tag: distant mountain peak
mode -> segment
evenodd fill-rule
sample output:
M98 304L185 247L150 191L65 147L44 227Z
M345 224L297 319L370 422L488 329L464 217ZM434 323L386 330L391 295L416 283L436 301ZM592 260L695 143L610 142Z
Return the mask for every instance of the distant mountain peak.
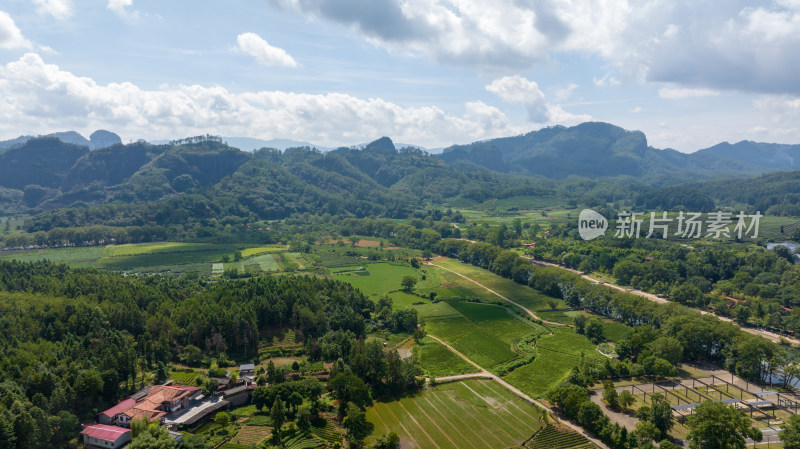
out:
M392 140L388 137L384 136L368 144L365 149L368 150L396 151L396 148Z
M122 143L121 138L116 134L112 132L105 130L97 130L90 135L90 149L94 150L111 146Z

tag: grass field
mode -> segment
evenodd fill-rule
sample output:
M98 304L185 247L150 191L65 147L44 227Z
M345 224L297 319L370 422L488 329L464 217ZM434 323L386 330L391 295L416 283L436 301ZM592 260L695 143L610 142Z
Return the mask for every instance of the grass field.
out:
M402 448L468 449L514 447L520 445L534 434L540 425L540 411L490 380L475 380L444 384L428 390L424 390L413 396L390 402L377 402L367 410L367 419L375 425L373 438L394 430L400 437Z
M424 309L428 314L435 311L436 315L425 315L428 332L444 340L476 363L487 369L519 357L510 347L511 341L536 330L535 324L528 325L517 319L503 307L478 303L463 303L454 301L446 303L440 302L436 308L428 307Z
M427 375L438 377L456 375L477 372L476 368L433 339L425 337L416 348L420 365Z
M553 335L541 337L537 342L538 355L533 362L517 369L503 379L533 397L543 397L548 390L562 381L580 360L582 354L586 357L604 357L596 351L595 347L585 336L576 334L572 328L553 327Z
M47 249L27 251L11 251L0 253L0 260L15 260L27 262L47 260L58 263L64 263L75 268L86 268L95 266L102 256L104 249L103 247L81 247L77 248L67 248Z
M195 386L195 378L201 373L190 371L174 371L169 373L169 379L173 380L177 384L182 385Z
M331 276L335 279L350 283L361 290L366 295L376 299L382 295L394 290L399 290L401 287L400 283L403 277L407 275L411 275L419 280L421 276L420 270L412 268L407 265L402 265L386 263L373 263L369 264L364 264L366 275L363 270L357 270L361 265L356 265L337 268Z
M288 245L279 245L271 245L261 246L250 248L241 249L242 257L246 259L258 255L287 251L288 251Z
M499 276L489 271L452 259L444 259L436 262L436 264L461 274L516 302L529 309L536 310L549 307L547 301L554 299L535 290L525 285L518 284L508 279ZM488 296L492 302L501 299L482 288L466 280L465 281L485 292L482 297ZM560 300L556 300L559 308L566 307L566 304Z

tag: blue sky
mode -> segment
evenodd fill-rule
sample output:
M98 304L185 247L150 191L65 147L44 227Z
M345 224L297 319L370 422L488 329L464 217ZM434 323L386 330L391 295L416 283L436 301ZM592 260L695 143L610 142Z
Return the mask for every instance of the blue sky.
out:
M119 133L124 140L177 138L198 134L303 140L325 146L352 145L387 135L397 141L434 147L517 134L557 124L572 125L592 119L646 132L652 146L689 152L724 141L750 140L800 144L800 0L754 1L496 0L237 0L226 2L123 0L7 0L0 4L0 139L74 129L87 135L99 127Z

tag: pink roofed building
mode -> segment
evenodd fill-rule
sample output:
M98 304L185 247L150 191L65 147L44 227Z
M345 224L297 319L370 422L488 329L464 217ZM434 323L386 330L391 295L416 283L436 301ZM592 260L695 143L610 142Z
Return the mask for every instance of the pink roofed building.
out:
M84 447L88 449L95 449L99 448L108 449L116 449L121 447L131 441L131 433L130 429L110 425L100 424L84 424L84 428L81 433L84 440Z
M187 408L192 400L198 396L201 392L200 388L188 386L157 385L149 388L146 395L138 399L129 398L122 401L113 407L98 414L98 420L100 424L114 425L128 428L132 420L145 418L150 422L161 422L163 418L172 413Z

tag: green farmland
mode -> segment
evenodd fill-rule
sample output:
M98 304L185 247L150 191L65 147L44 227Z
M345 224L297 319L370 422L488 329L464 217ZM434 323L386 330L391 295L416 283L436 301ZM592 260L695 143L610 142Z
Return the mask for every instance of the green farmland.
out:
M531 437L540 427L541 414L537 409L494 382L489 380L469 380L461 382L444 384L409 397L389 402L377 402L367 410L367 419L375 425L373 437L393 431L400 435L401 448L431 448L448 449L517 447Z

